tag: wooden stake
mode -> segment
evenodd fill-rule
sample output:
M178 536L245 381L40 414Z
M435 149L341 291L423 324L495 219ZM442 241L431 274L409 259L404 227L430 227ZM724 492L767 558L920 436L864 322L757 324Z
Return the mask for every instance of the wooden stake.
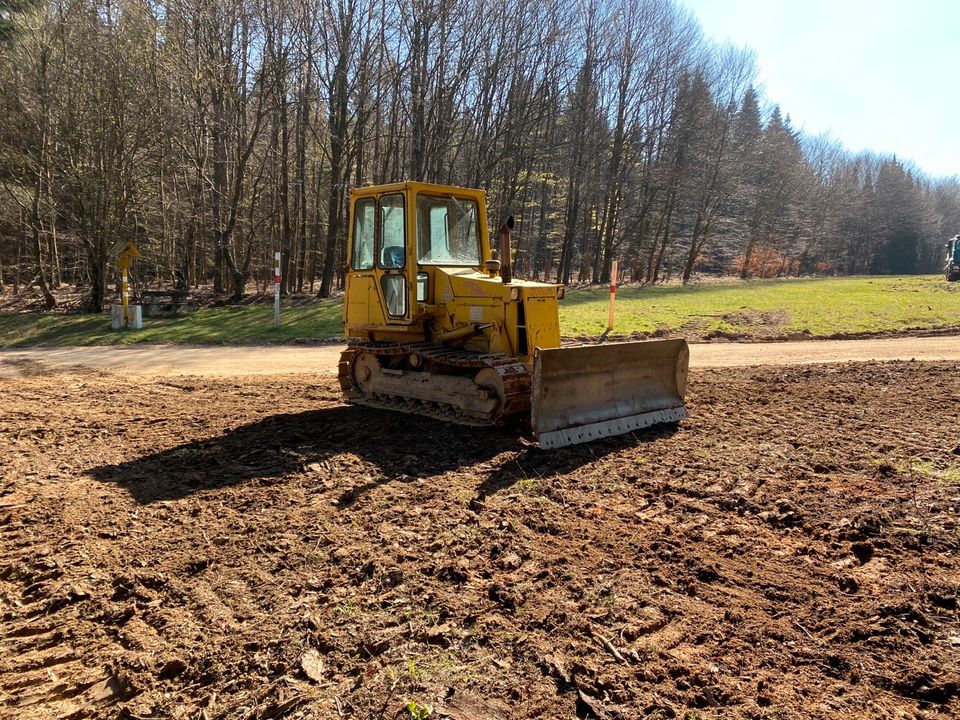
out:
M614 307L616 290L616 286L618 274L618 260L612 260L610 287L610 295L608 315L608 320L607 333L613 330L614 324Z

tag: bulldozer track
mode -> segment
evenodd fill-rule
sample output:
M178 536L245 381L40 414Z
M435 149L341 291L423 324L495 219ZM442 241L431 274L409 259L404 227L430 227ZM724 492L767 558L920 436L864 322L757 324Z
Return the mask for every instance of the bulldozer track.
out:
M503 425L517 420L520 415L529 413L531 380L530 371L524 363L506 354L470 352L431 342L405 343L359 342L350 344L341 354L338 370L339 383L344 395L350 402L372 407L423 415L464 425L479 426ZM443 375L461 375L486 369L494 370L500 378L504 389L503 401L494 413L485 415L465 411L452 402L426 401L417 398L379 393L368 396L356 384L353 371L357 358L364 353L372 353L379 361L409 357L416 354L430 371Z

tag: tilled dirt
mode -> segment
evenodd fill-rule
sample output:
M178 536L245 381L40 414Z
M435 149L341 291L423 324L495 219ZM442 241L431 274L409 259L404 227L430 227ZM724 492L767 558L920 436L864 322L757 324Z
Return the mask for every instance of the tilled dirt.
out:
M438 422L340 404L334 378L309 376L150 379L93 372L0 379L0 716L14 718L457 718L946 718L960 715L960 432L960 363L854 363L850 364L692 371L687 422L616 439L544 453L510 432L451 427Z

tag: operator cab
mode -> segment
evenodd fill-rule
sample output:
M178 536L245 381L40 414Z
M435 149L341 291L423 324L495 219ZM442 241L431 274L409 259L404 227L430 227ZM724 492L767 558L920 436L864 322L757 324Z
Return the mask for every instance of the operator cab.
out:
M382 336L385 326L409 326L417 322L423 306L439 302L434 296L439 268L478 272L488 257L485 210L482 191L409 182L375 187L356 188L352 192L351 221L348 249L348 285L354 288L347 295L347 327L362 332L367 328Z

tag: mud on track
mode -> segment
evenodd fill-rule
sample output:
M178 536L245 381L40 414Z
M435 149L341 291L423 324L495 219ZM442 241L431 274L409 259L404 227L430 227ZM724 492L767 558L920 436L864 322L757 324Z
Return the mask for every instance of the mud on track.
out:
M0 383L0 718L375 718L446 717L463 719L592 717L769 718L956 717L960 711L960 528L959 364L953 363L866 364L693 371L689 399L692 418L680 426L548 453L530 447L509 433L449 427L436 422L340 405L332 377L130 379L93 373L34 375Z

